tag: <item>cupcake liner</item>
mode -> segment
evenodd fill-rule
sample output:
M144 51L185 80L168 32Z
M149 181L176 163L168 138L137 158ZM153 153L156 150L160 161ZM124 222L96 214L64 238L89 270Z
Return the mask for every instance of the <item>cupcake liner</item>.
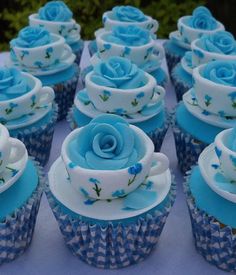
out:
M166 120L162 128L157 128L149 132L145 132L150 138L154 144L155 152L159 152L160 150L165 136L170 124L170 118L171 118L167 111L166 112ZM67 122L68 122L71 129L72 130L73 130L79 127L78 126L76 122L73 118L73 106L68 113L67 118Z
M58 116L57 120L59 121L64 119L66 116L70 107L72 106L74 100L74 96L75 94L80 70L78 66L77 67L78 71L73 78L63 82L53 85L52 88L54 89L55 95L55 101L58 105Z
M83 51L84 47L84 43L85 42L81 41L79 49L73 52L76 56L75 62L79 67L81 59L81 58Z
M191 193L189 186L189 180L191 171L188 170L186 180L184 184L184 191L186 195L187 199L187 203L191 220L192 230L195 243L196 250L205 258L205 260L223 270L232 272L236 272L236 236L235 231L229 226L225 226L218 222L214 217L209 215L204 211L197 208L194 198Z
M22 141L25 145L27 149L29 155L35 158L35 160L39 162L41 166L45 166L49 158L50 154L53 137L55 124L57 119L58 109L57 105L54 105L53 110L54 108L54 111L50 119L51 120L39 127L35 127L33 123L33 125L26 128L10 131L12 130L9 130L10 136L18 139Z
M93 56L97 51L97 47L95 41L96 40L93 40L88 43L88 48L90 56Z
M187 92L192 86L192 84L188 83L179 77L177 70L178 70L181 65L179 62L173 69L171 75L172 82L175 89L176 97L178 102L182 100L183 94Z
M125 267L143 260L151 253L158 241L168 215L174 202L176 194L176 186L173 181L169 194L167 195L166 202L161 211L155 208L147 212L128 221L125 219L125 224L120 221L109 221L104 224L100 224L89 219L85 220L79 216L75 218L66 213L65 213L52 194L48 186L46 188L46 193L50 206L59 225L62 234L63 234L66 245L73 254L85 262L96 267L101 268L113 269Z
M181 130L176 122L175 117L175 112L173 112L171 121L175 142L176 151L178 162L179 167L182 173L184 173L190 169L193 165L197 163L199 154L209 145L205 143L196 139L188 133L185 132Z
M25 252L25 251L29 246L31 242L33 235L37 216L44 187L45 180L42 169L37 162L34 162L38 170L39 180L38 186L29 199L20 208L16 209L13 214L6 217L2 223L0 220L0 265L4 263L9 262L13 260Z

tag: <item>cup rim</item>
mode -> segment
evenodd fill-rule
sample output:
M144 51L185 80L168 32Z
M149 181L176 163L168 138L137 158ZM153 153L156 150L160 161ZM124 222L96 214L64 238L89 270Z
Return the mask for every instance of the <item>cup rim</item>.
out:
M217 27L215 29L209 30L199 29L193 28L185 24L183 21L188 18L192 17L192 15L185 15L187 16L180 17L178 20L178 24L183 25L188 31L200 33L199 32L206 34L209 33L213 33L218 31L220 30L224 30L224 26L220 21L216 20L217 24Z
M110 34L113 32L104 30L103 32L97 34L96 37L96 41L98 42L105 43L103 42L108 43L110 43L108 44L114 45L118 48L124 49L122 48L127 47L128 47L132 49L139 49L146 48L155 44L153 43L155 42L151 36L152 35L149 35L150 41L147 43L142 45L136 46L129 46L125 45L117 44L113 42L107 42L107 41L103 39L103 35L104 36L108 34Z
M72 24L77 24L75 20L72 18L71 17L70 21L53 21L45 20L38 18L38 13L34 13L34 14L29 15L29 20L36 21L40 24L40 23L44 23L47 22L45 23L50 24L56 26L60 24L61 25L68 25L68 26Z
M145 151L144 155L141 159L136 162L141 163L145 163L150 156L150 155L154 153L154 146L151 140L142 130L137 127L133 125L129 125L139 136L142 140L145 147ZM72 131L65 139L62 144L61 153L61 157L67 168L67 164L71 162L71 160L67 154L66 151L70 142L76 137L83 128L83 126ZM109 175L120 172L125 172L131 166L120 169L112 170L102 170L86 168L80 167L82 166L77 165L73 170L74 171L78 171L78 170L93 174L93 173L100 174L100 173L104 175L104 174ZM135 164L136 163L132 164L135 165Z
M200 78L200 81L205 83L206 84L217 87L221 87L222 89L221 93L224 92L228 93L230 89L231 90L235 90L236 88L236 86L229 86L218 83L213 82L213 81L203 77L200 73L203 69L208 63L206 64L202 64L198 66L193 69L193 77L195 80L195 82L199 81ZM212 62L214 62L213 60Z
M45 45L33 47L34 48L19 47L15 45L12 45L12 49L13 48L20 51L25 50L33 52L31 51L35 51L39 50L37 49L44 50L45 48L52 47L62 44L62 45L66 43L64 37L50 32L50 36L54 37L55 39L56 37L56 41L51 42ZM12 39L14 40L17 38Z
M108 90L110 91L119 94L117 93L122 93L124 96L124 90L126 94L133 94L133 95L142 91L145 92L144 90L145 90L150 87L149 86L153 85L155 88L157 85L155 78L151 75L145 72L144 73L144 74L148 81L147 82L144 86L137 88L126 89L112 88L94 83L91 79L91 77L93 73L93 71L92 71L88 73L85 78L86 88L89 81L89 85L93 87L91 88L98 89Z
M224 144L223 139L229 135L229 133L234 129L233 128L227 129L222 131L218 134L217 135L215 138L214 144L215 142L216 147L223 148L226 153L232 155L236 156L236 152L231 150L232 149L230 149Z
M7 104L13 101L15 102L19 100L24 100L24 99L29 97L30 96L35 93L42 88L42 83L39 79L28 73L22 72L20 73L26 78L31 79L34 83L34 85L30 91L18 97L16 97L12 99L1 101L0 100L0 105L1 107L1 103Z
M199 46L198 43L200 43L201 39L200 37L199 39L197 39L191 42L191 47L192 51L195 49L202 51L203 53L207 55L212 57L219 58L223 61L223 59L228 60L236 59L236 54L232 55L223 54L219 53L211 52L204 49Z

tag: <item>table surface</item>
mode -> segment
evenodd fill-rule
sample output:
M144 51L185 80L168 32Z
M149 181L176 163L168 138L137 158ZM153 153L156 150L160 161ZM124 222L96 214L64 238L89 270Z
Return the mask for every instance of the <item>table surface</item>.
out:
M169 274L208 275L214 274L215 275L225 273L205 261L203 257L196 252L194 245L189 217L185 197L182 186L183 178L178 168L173 135L170 128L165 138L161 151L169 157L170 162L170 166L175 175L177 186L177 198L164 228L158 244L156 248L150 256L144 261L138 264L119 270L104 270L89 266L70 253L65 244L57 223L49 206L45 195L43 195L31 246L23 255L12 262L4 265L0 267L0 275L10 275L14 274L21 275L48 275L66 275L81 274L85 275L94 274L134 274L138 275L145 274L158 274L165 275ZM70 131L68 123L65 120L56 125L50 158L45 170L46 173L52 164L59 156L62 143L64 139ZM169 110L173 108L176 104L176 100L172 84L169 82L166 88L166 105ZM86 67L89 63L89 56L86 43L81 62L81 68ZM163 60L163 67L167 72L166 62ZM3 63L4 55L0 55L0 61Z

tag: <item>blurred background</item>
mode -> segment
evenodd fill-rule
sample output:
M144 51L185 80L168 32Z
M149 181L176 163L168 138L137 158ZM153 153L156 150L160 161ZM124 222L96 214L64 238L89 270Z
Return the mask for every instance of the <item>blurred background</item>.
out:
M143 0L129 0L125 1L105 0L66 0L64 1L74 13L74 18L81 26L82 30L81 35L84 40L90 40L94 38L93 34L96 29L102 26L102 15L105 11L110 10L116 5L132 5L141 9L144 13L153 17L159 21L160 25L158 32L158 37L163 38L168 38L168 35L171 31L176 30L177 21L180 16L191 14L195 6L203 5L207 6L212 12L214 16L225 25L226 30L231 31L235 36L236 30L236 0L157 0L153 1ZM48 1L44 0L2 0L0 4L0 51L7 50L9 41L14 38L20 29L28 24L28 16L33 13L37 12L38 9Z

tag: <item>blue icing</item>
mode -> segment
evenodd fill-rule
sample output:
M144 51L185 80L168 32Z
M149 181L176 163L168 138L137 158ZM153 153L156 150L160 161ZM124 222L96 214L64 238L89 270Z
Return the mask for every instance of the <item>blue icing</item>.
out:
M209 144L213 142L214 142L215 136L224 129L222 128L217 127L206 123L193 116L191 113L189 113L183 103L180 103L177 108L176 113L176 121L178 126L184 131L188 133L195 138L205 143Z
M176 41L170 40L166 42L165 41L164 46L166 53L171 54L175 56L178 56L182 58L187 50L187 49L181 47L176 43L174 42Z
M144 151L140 138L124 119L115 115L103 114L105 115L100 115L92 120L89 124L83 127L78 134L69 144L67 150L68 156L74 164L78 165L81 167L89 169L108 170L115 170L124 168L135 164L143 157Z
M142 28L136 26L130 25L128 26L115 26L112 30L112 32L103 36L103 38L106 42L110 42L116 44L127 46L141 46L146 44L150 42L150 36L151 38L150 32ZM108 48L108 44L111 48L111 45L107 43L107 50Z
M47 75L41 76L37 76L41 81L43 85L43 86L50 85L54 85L59 83L64 82L74 77L77 73L77 67L75 64L71 64L73 65L71 66L65 70L58 72L54 74Z
M84 44L83 40L79 40L78 42L70 43L69 44L69 45L74 53L75 52L76 52L80 50L83 50Z
M183 86L185 83L188 87L192 87L193 85L193 80L192 75L191 75L183 69L183 68L180 63L178 64L176 65L178 66L175 66L172 73L177 82L182 82Z
M203 69L202 72L200 72L203 77L213 82L224 85L236 87L236 76L235 78L236 72L236 62L232 61L213 61L206 64Z
M113 7L112 11L113 19L124 22L142 22L147 20L147 18L142 11L132 6L126 5L128 6L119 6Z
M233 35L229 32L225 31L220 31L210 35L205 35L200 38L200 40L197 45L201 48L207 51L220 54L232 55L236 55L236 42Z
M25 77L23 77L21 73L18 69L14 68L10 68L0 67L0 101L3 101L12 99L23 95L27 93L29 90L28 84Z
M145 85L147 81L143 71L139 69L136 65L131 63L131 61L125 58L116 56L100 62L94 66L92 74L90 80L98 85L114 88L123 89L139 88Z
M34 165L32 161L29 160L27 164L26 168L24 172L14 185L2 193L0 195L0 205L3 207L0 207L0 223L7 215L11 215L17 209L18 209L25 204L32 194L35 191L38 184L38 177L37 170Z
M38 15L40 19L49 21L60 22L66 22L71 20L73 15L71 11L66 4L62 1L51 1L47 3L46 2L45 6L41 7L38 12Z
M160 113L146 121L135 123L132 124L143 130L144 132L149 133L157 129L158 128L162 128L164 125L166 120L166 116L165 111L160 112ZM88 124L91 120L91 118L85 115L75 108L73 108L73 118L78 126L78 127L82 127Z
M27 26L20 31L17 38L11 41L11 45L14 46L16 46L24 48L32 48L41 46L49 44L51 42L51 38L50 34L46 29L39 27L37 27Z
M220 196L216 193L207 185L202 176L200 172L199 167L195 167L192 172L189 184L192 195L194 197L196 205L199 209L203 210L210 215L214 216L217 220L226 225L236 228L236 204L229 201Z

